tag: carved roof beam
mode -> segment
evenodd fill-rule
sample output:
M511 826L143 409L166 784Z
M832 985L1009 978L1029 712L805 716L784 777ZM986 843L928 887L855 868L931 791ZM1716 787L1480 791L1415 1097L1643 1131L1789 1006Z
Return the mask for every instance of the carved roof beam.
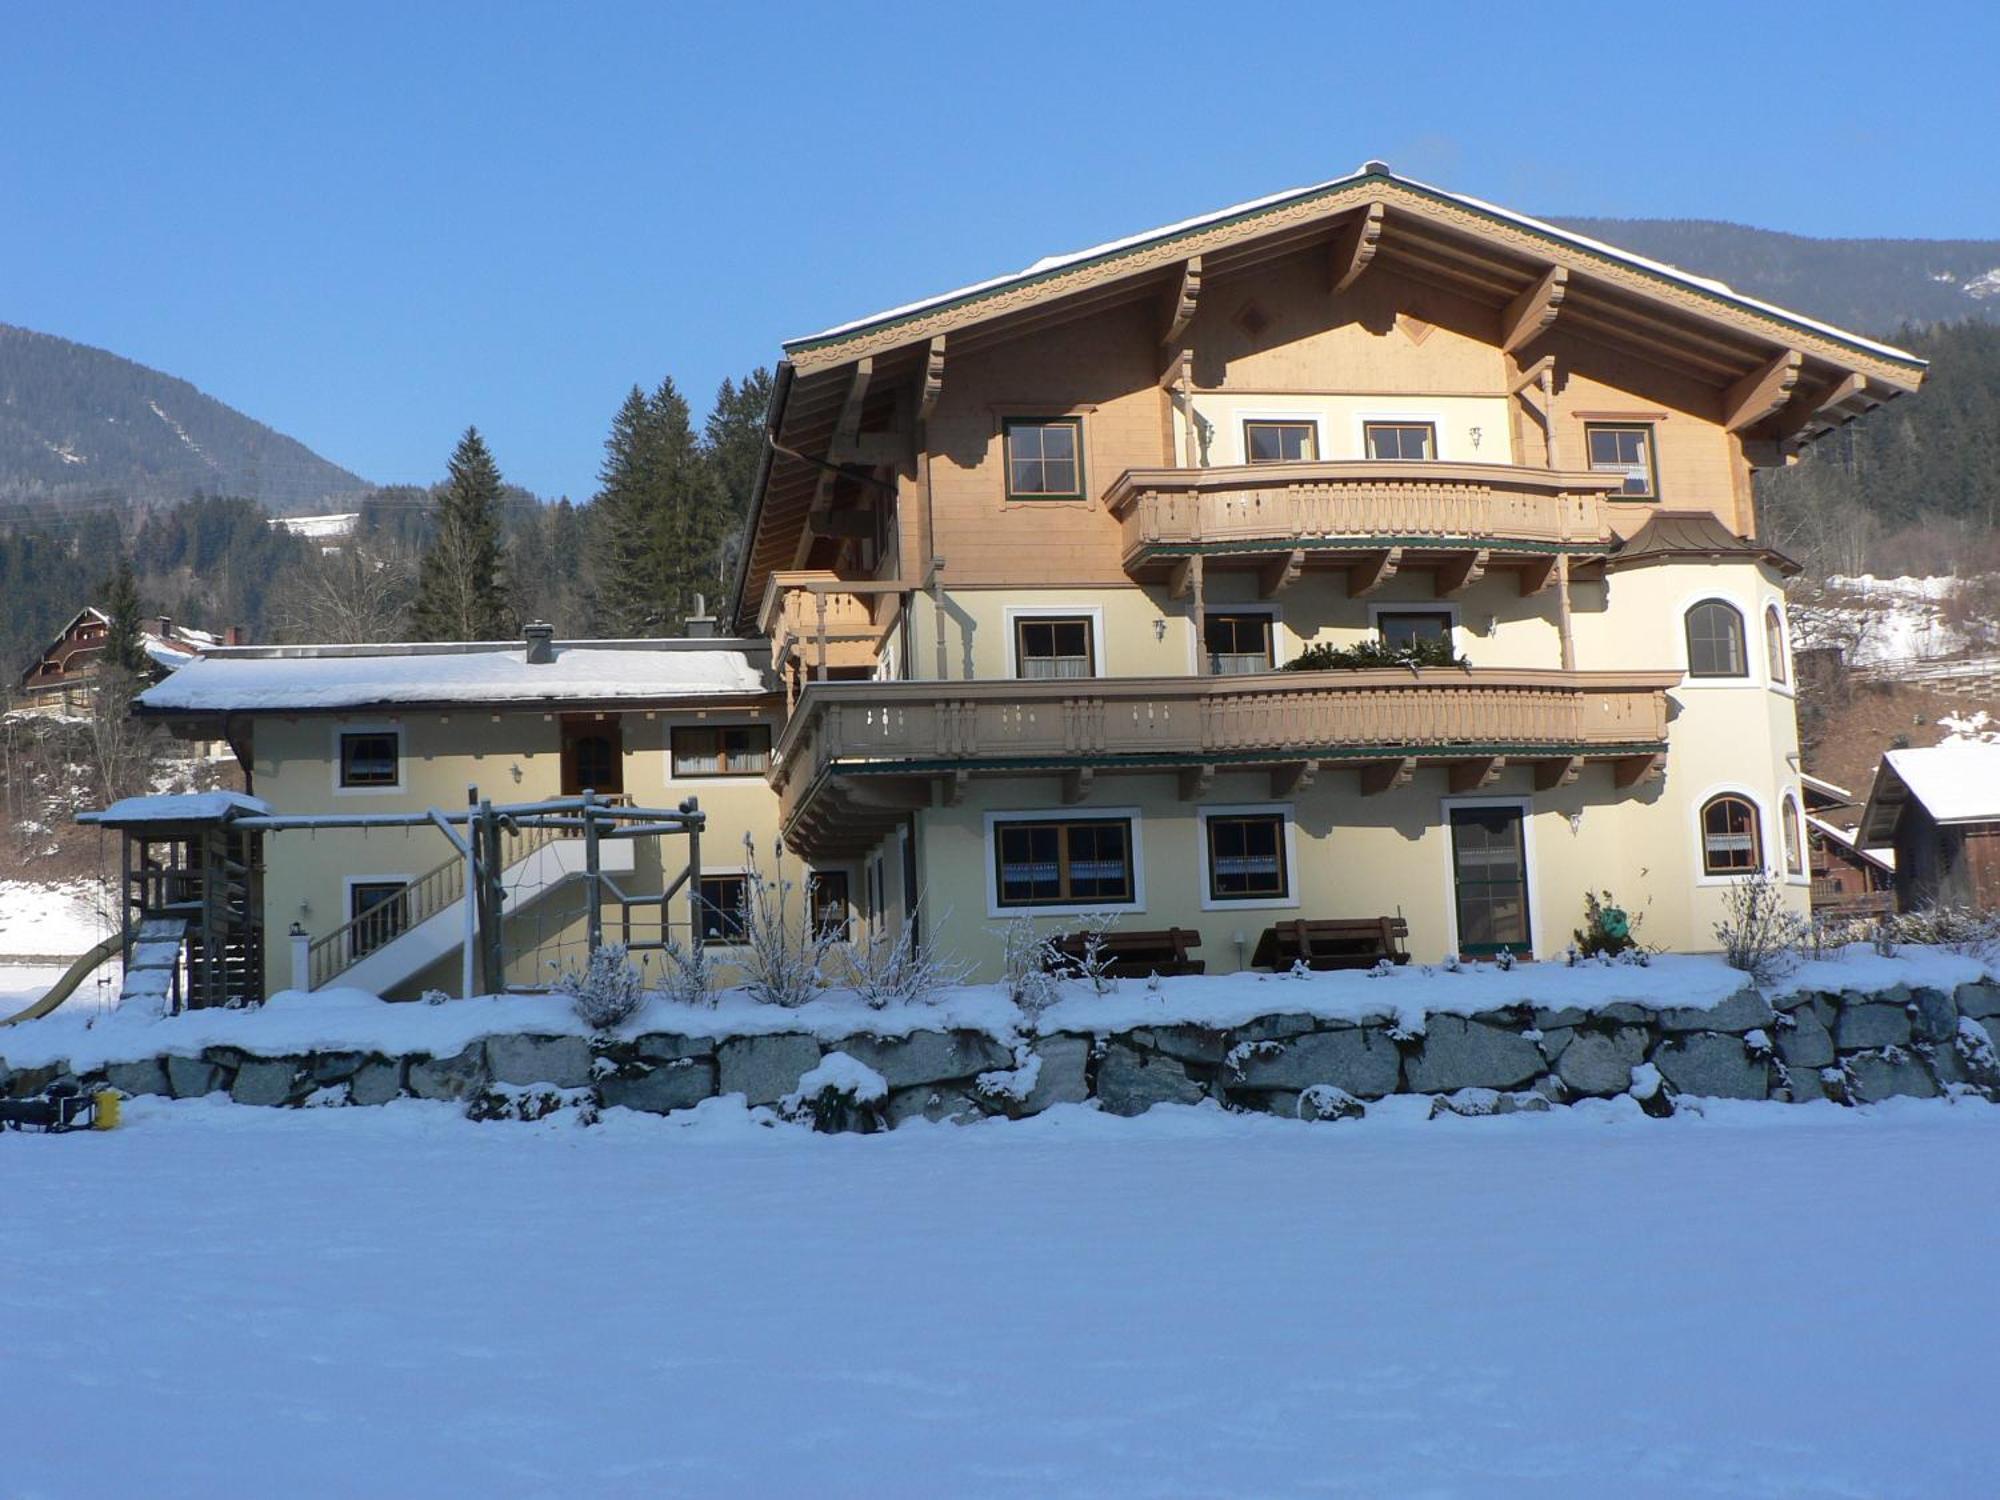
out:
M1462 592L1484 576L1490 557L1489 550L1482 549L1448 557L1439 564L1434 574L1435 596L1440 599L1450 597Z
M1197 255L1190 258L1183 267L1178 290L1170 308L1166 327L1161 339L1162 344L1173 344L1183 336L1196 313L1202 282L1202 257Z
M1378 552L1368 560L1354 565L1349 569L1349 593L1351 597L1361 597L1374 592L1395 576L1402 560L1402 549L1398 547Z
M930 340L918 382L917 419L919 425L928 422L940 398L945 360L947 334L938 334Z
M1567 292L1569 275L1567 267L1556 265L1548 268L1536 282L1513 299L1503 313L1501 321L1501 346L1504 352L1513 352L1544 332L1554 323Z
M1508 763L1503 756L1490 756L1453 764L1448 771L1449 788L1455 795L1480 791L1494 784Z
M1363 766L1359 769L1358 784L1362 795L1378 795L1408 785L1413 778L1416 765L1414 758L1404 758L1396 760Z
M1332 289L1335 293L1344 292L1355 283L1373 260L1378 252L1386 219L1386 205L1379 201L1370 203L1337 231L1332 242L1330 266Z
M1274 598L1298 579L1303 571L1306 555L1303 549L1294 549L1259 568L1259 596L1266 599Z
M1731 433L1740 433L1777 413L1789 403L1803 369L1803 354L1794 348L1783 351L1763 366L1738 379L1723 395L1723 426Z

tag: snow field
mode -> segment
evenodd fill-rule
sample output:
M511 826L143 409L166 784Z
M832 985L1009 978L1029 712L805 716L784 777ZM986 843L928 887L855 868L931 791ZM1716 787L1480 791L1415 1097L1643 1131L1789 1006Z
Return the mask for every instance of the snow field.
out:
M830 1137L762 1125L726 1100L669 1121L609 1111L602 1126L469 1124L450 1105L288 1113L136 1099L116 1134L0 1138L10 1211L0 1224L0 1493L295 1494L1006 1496L1977 1496L1994 1492L1983 1392L2000 1308L1990 1249L2000 1235L2000 1110L1976 1102L1774 1108L1707 1104L1705 1117L1646 1121L1627 1100L1534 1116L1419 1123L1417 1108L1373 1106L1365 1121L1321 1126L1169 1107L1129 1122L1067 1107L1030 1122Z

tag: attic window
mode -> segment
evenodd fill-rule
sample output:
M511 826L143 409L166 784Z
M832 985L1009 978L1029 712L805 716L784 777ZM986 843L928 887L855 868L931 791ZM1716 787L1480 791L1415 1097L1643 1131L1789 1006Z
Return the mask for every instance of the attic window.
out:
M1589 465L1591 471L1622 474L1624 484L1615 494L1622 499L1656 499L1658 495L1657 471L1654 455L1653 430L1650 424L1586 424L1586 437Z
M1070 418L1010 419L1003 427L1008 499L1082 499L1081 450L1081 420Z
M394 788L400 783L399 737L393 730L343 733L339 737L340 765L340 787L345 788Z

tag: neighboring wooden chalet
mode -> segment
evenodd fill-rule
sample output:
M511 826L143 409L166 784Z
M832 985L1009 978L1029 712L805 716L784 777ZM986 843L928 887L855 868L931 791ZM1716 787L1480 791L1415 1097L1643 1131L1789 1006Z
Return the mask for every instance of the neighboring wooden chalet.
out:
M95 606L87 606L76 615L19 678L14 709L55 716L88 715L98 665L110 628L110 615ZM167 616L158 616L143 623L141 637L153 681L158 681L191 659L217 646L242 644L240 627L231 627L223 637L182 625Z
M1889 751L1879 766L1858 833L1864 844L1893 846L1897 907L1908 912L1938 905L2000 910L2000 743L1956 737L1932 748Z
M1839 824L1853 822L1859 801L1849 789L1803 771L1799 780L1804 804L1812 906L1815 915L1870 917L1885 915L1895 910L1893 851L1886 848L1864 848L1853 829Z

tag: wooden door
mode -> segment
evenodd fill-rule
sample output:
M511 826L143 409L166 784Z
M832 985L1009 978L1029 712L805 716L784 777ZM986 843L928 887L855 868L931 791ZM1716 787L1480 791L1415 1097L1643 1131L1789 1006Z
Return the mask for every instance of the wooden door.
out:
M562 721L561 792L572 797L587 789L602 794L623 793L623 759L621 723L616 715L601 716L566 716Z

